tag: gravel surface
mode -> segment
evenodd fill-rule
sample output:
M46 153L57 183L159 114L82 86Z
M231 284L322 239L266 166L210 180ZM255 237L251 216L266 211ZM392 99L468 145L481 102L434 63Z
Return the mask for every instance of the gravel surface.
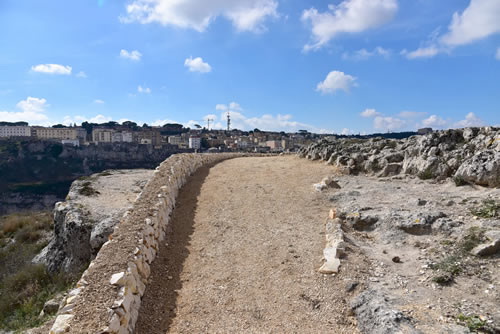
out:
M322 253L325 243L324 226L331 204L325 196L314 191L311 185L336 171L330 166L289 156L267 158L242 158L225 161L210 168L201 168L181 190L173 214L171 238L161 246L160 255L152 265L152 277L144 296L136 333L293 333L357 333L355 319L349 315L347 300L363 288L363 283L356 285L352 282L365 282L368 264L353 246L347 259L343 261L339 275L322 275L316 270L322 265Z

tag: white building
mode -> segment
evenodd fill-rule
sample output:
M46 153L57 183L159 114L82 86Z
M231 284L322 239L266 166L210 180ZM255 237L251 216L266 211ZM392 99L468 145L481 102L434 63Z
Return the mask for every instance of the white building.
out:
M130 143L133 141L133 137L131 132L113 132L111 136L111 140L113 143L118 142L126 142Z
M190 136L189 139L189 148L191 149L195 149L197 150L201 149L201 138L196 136Z
M168 139L168 143L172 145L176 145L178 146L182 144L183 142L183 140L181 136L169 136Z
M0 126L0 137L27 137L31 136L31 127L27 126Z

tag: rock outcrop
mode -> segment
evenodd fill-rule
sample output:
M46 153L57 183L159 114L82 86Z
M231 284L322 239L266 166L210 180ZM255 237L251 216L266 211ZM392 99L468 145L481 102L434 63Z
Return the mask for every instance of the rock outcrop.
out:
M434 132L423 136L413 136L407 139L397 140L377 138L366 139L348 138L337 139L333 137L324 139L301 149L297 154L301 157L313 160L322 160L338 167L347 174L367 173L383 177L405 174L417 175L422 179L444 179L452 176L458 185L469 183L492 187L500 187L500 129L492 127L453 129Z
M46 247L34 258L33 262L46 264L50 272L62 271L75 273L87 266L90 261L95 257L102 245L106 242L114 227L120 220L125 212L132 205L146 183L153 174L153 170L121 170L119 171L108 171L75 181L72 185L66 201L56 203L54 211L54 237Z

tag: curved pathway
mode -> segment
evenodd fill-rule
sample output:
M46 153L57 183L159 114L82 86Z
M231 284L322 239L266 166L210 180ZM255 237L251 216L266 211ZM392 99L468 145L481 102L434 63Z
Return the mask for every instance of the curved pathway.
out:
M142 334L167 333L357 333L345 301L345 287L350 281L345 277L353 277L360 260L354 254L342 266L341 273L335 277L318 274L324 242L324 224L330 205L326 195L313 192L312 184L333 173L333 167L290 156L261 158L257 157L227 160L212 167L200 169L181 190L173 213L171 238L161 245L160 254L153 264L151 281L144 296L136 332Z

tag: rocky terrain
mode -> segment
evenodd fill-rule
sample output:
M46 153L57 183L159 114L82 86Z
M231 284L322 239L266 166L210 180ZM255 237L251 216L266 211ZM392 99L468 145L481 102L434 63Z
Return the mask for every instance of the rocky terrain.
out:
M476 128L454 129L434 132L423 136L413 136L409 138L398 140L375 138L366 140L360 139L326 139L302 148L299 152L299 156L313 160L322 160L339 168L342 173L349 174L368 174L380 176L392 176L402 174L416 175L423 179L433 179L442 180L451 176L458 186L469 183L492 187L500 187L500 129L492 127Z
M338 224L347 245L337 243L333 253L341 268L349 259L349 248L361 250L371 264L367 281L354 284L363 287L350 303L358 322L358 327L362 333L500 333L500 197L500 130L493 128L470 128L442 131L401 140L371 139L367 140L337 139L324 140L303 149L298 155L313 160L322 160L337 169L337 177L329 176L311 188L330 200L332 209L327 225ZM326 243L325 264L329 263Z
M50 242L33 261L47 265L50 272L77 272L85 268L96 255L102 245L106 242L114 227L119 222L123 215L133 204L147 182L153 174L153 170L137 169L135 170L109 170L86 177L81 178L73 183L65 202L56 203L54 211L54 237Z

